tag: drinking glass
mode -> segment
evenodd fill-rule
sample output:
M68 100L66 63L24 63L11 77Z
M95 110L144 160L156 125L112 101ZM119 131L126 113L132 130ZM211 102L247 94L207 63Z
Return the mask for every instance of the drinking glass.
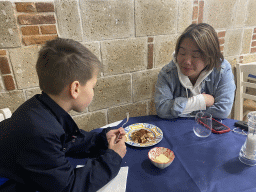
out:
M207 137L211 134L212 130L212 115L210 113L204 112L198 112L196 115L195 119L196 123L193 127L193 130L196 136L201 137Z

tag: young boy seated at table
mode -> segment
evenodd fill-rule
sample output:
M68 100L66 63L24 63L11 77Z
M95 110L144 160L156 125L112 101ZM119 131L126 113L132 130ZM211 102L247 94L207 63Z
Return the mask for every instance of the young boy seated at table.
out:
M97 75L101 66L100 61L86 48L81 44L73 40L59 38L46 43L39 53L39 57L36 66L37 73L39 78L39 83L42 93L34 96L23 104L13 113L12 117L0 123L0 177L2 182L0 185L0 191L24 191L28 192L37 191L53 192L84 191L95 191L99 189L107 183L118 174L121 162L126 153L125 137L123 128L111 130L111 128L103 129L101 133L87 132L79 129L74 121L68 113L71 110L82 112L89 105L93 98L94 94L94 87L97 81ZM88 159L83 168L74 168L67 159L68 156L79 156ZM121 138L116 137L120 132Z

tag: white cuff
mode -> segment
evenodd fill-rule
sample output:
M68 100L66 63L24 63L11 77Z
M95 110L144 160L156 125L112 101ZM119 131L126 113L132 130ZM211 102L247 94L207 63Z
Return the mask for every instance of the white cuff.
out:
M184 110L182 113L183 114L192 113L190 112L201 110L206 110L206 106L204 96L201 94L188 98L188 101Z

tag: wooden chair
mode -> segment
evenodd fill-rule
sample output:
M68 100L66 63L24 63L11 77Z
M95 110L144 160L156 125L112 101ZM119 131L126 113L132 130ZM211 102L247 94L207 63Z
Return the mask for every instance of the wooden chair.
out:
M254 63L242 64L237 64L236 66L237 78L237 82L236 97L235 102L234 119L242 121L249 111L256 111L256 107L254 108L256 105L254 102L256 102L256 98L255 91L251 91L252 89L256 89L256 62L252 62ZM245 107L246 111L243 111Z
M0 114L0 122L4 120L5 119L3 114L1 112Z

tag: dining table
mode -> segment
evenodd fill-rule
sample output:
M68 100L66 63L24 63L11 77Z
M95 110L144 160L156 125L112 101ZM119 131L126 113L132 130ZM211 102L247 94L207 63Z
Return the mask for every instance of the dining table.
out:
M227 118L222 120L223 124L229 127L231 131L223 134L212 134L205 138L201 138L195 135L193 131L193 127L196 123L194 118L189 118L163 119L155 115L131 117L125 127L138 123L147 123L156 126L162 130L163 136L161 141L155 145L146 147L140 147L127 144L127 152L122 161L121 167L127 167L129 168L126 186L126 192L165 192L169 191L200 192L256 192L256 166L251 166L243 164L239 159L239 153L242 146L246 140L246 135L232 131L235 127L234 124L237 120ZM149 150L155 147L163 147L168 148L174 152L175 157L171 165L163 169L159 169L152 164L148 157ZM73 166L84 164L87 159L72 158L68 158ZM113 128L119 128L127 120L125 119ZM92 131L99 132L103 129L99 128Z

